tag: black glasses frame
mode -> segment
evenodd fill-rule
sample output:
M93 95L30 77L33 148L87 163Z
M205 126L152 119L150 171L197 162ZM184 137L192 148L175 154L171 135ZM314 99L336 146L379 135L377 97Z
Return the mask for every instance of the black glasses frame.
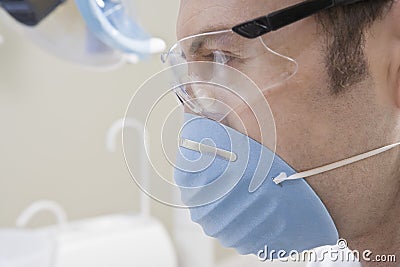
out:
M269 32L274 31L298 21L311 16L323 10L338 6L352 4L366 0L308 0L292 6L276 11L264 16L240 24L232 28L234 32L246 38L253 39L261 36Z

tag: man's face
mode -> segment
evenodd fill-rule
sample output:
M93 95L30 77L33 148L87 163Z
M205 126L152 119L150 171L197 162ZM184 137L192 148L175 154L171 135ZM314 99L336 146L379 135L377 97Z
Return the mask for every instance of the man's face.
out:
M385 20L375 23L366 36L365 54L369 75L361 82L347 88L341 94L333 94L330 88L330 78L327 71L327 65L334 66L335 62L327 62L327 47L329 40L313 16L270 34L266 35L269 43L297 61L299 69L294 77L263 93L265 98L256 101L267 101L271 108L276 126L277 145L276 153L297 171L304 171L344 159L400 140L398 121L399 112L392 98L394 78L390 53L384 54L382 48L388 46L387 41ZM394 169L398 161L394 150L358 163L306 179L326 205L334 220L342 237L350 239L364 234L376 227L393 204L398 188L397 168ZM204 0L198 1L182 0L177 27L178 39L205 32L231 28L235 25L299 2L295 0L276 1L272 0L251 1L245 0ZM246 128L249 136L256 139L257 133L253 133L251 129L257 128L249 109L240 109L239 116L245 124L240 126L236 120L228 118L224 123L243 132L242 126ZM262 89L263 77L257 77L257 85ZM259 68L263 69L263 62L259 62Z

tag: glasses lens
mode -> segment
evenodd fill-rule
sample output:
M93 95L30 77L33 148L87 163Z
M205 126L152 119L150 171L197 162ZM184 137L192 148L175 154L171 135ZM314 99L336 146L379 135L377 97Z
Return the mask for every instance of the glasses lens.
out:
M233 72L228 69L234 69L248 77L261 91L265 91L285 81L295 74L297 70L297 65L295 61L276 52L268 46L263 38L247 39L229 30L191 36L181 40L170 49L163 57L163 62L172 66L186 64L187 68L184 73L176 73L176 87L175 91L178 96L193 113L219 121L223 120L232 112L252 101L252 97L240 83L242 79L237 76L232 76ZM218 85L222 83L229 86L223 87Z

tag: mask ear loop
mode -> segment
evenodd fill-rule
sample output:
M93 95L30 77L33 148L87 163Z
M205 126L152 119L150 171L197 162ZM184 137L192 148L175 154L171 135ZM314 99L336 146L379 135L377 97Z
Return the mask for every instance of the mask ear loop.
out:
M288 177L286 173L282 173L273 179L274 183L278 185L285 181L300 179L302 179L319 174L333 170L344 166L349 165L374 156L382 153L392 149L400 145L400 142L380 148L359 155L346 159L330 164L321 167L306 171L294 174Z

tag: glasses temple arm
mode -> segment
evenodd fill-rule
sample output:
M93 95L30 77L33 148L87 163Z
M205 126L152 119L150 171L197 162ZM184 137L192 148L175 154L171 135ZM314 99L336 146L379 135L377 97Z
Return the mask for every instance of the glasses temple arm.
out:
M256 19L240 24L232 28L233 31L242 36L250 39L255 38L272 31L275 31L283 27L308 17L317 13L321 11L335 6L351 4L362 1L364 0L309 0L271 13L266 16L260 17Z

